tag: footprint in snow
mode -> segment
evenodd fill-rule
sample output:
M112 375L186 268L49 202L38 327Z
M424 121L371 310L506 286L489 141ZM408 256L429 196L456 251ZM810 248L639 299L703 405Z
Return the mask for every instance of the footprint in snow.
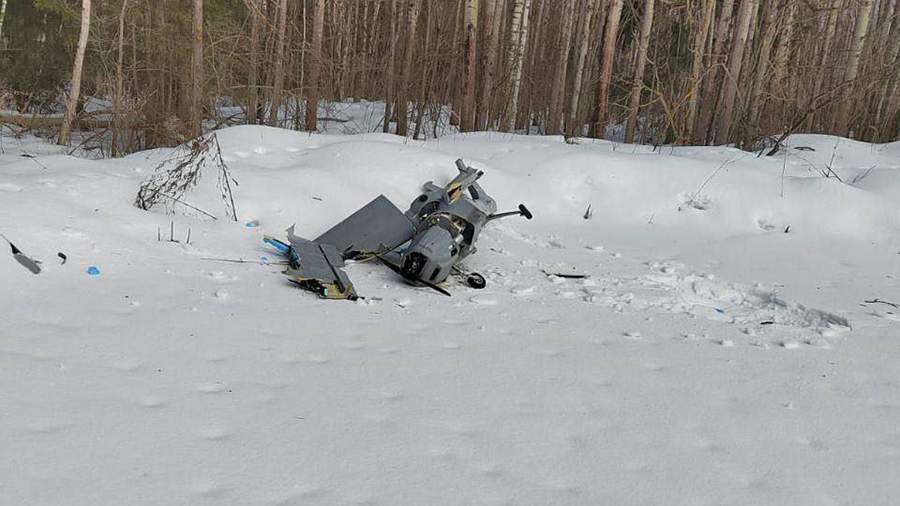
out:
M125 372L132 372L136 370L140 367L140 363L137 361L129 359L124 359L112 363L112 367L120 371Z
M36 435L47 435L57 433L62 431L70 426L70 424L48 420L44 420L40 421L34 422L25 427L25 432Z
M489 296L481 295L477 295L470 298L469 301L474 304L480 306L495 306L499 304L499 302L496 298Z
M626 331L623 333L623 337L630 340L638 340L642 339L642 336L640 332L636 331Z
M196 390L201 393L210 394L221 393L227 389L227 384L220 382L208 382L197 385Z
M157 396L152 395L143 397L139 400L139 404L143 407L148 408L156 408L164 406L165 403L163 399Z
M199 430L198 434L201 438L212 441L216 441L223 440L229 437L231 433L229 429L226 427L218 425L214 425Z
M203 480L205 481L200 481L191 486L192 492L202 497L209 497L214 498L223 496L227 492L226 488L211 480Z

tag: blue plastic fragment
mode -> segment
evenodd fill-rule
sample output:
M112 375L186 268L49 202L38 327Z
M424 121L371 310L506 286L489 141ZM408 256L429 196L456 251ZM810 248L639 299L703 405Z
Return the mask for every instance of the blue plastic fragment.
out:
M249 228L254 228L259 226L259 220L256 219L246 223L245 226Z
M720 308L715 308L716 311L722 314L726 313L725 312L725 310Z
M94 277L99 276L101 273L100 269L96 266L91 265L87 269L87 274Z
M287 244L272 238L267 237L263 239L265 243L270 245L281 253L285 255L289 254L290 248Z
M266 256L261 256L260 259L260 263L266 265L270 263L270 259Z

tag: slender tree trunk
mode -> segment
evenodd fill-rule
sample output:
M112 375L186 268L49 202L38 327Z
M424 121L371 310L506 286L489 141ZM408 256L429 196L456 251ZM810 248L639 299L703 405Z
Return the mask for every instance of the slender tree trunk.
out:
M396 79L395 72L396 49L397 31L397 0L391 0L390 25L390 39L389 43L390 47L386 79L386 88L385 106L383 126L383 133L389 133L392 114L392 102L394 102L396 93L395 88Z
M706 0L703 13L694 43L693 48L690 84L690 91L686 129L690 134L691 140L695 143L701 143L696 121L700 95L700 90L703 83L704 61L704 56L715 10L716 0Z
M260 8L258 4L258 0L248 0L246 4L249 10L250 16L250 57L248 77L248 84L249 102L247 107L248 120L250 124L256 124L259 120L258 116L259 102L258 75L259 46L260 42Z
M91 10L91 0L82 0L82 9L80 33L73 68L72 77L67 104L66 111L63 120L58 140L58 145L68 145L70 142L72 124L75 118L78 103L80 96L80 91L84 58L90 30Z
M597 113L594 128L594 138L604 138L605 128L609 119L609 92L612 78L612 74L619 23L623 6L623 0L609 0L611 1L605 29L603 50L601 56L600 78L597 90Z
M429 80L429 68L437 65L437 52L432 49L432 36L434 21L434 12L436 7L433 2L427 1L425 5L425 43L423 47L425 55L435 59L435 60L430 66L428 61L423 61L421 65L422 68L419 98L416 108L415 128L412 138L417 139L419 135L423 130L423 122L424 114L432 92L434 72L430 72L433 79Z
M268 120L268 124L272 126L278 125L280 121L280 112L282 105L282 99L285 76L285 42L287 26L288 0L281 0L278 10L278 20L276 40L276 48L274 78L274 85L272 94L271 107Z
M421 0L409 0L407 3L406 36L403 64L397 101L397 134L403 136L407 136L409 123L408 110L412 62L415 49L415 39L417 23L419 15L419 8Z
M642 20L636 67L631 92L629 104L629 115L626 124L625 143L634 143L635 132L638 120L641 96L643 88L643 82L644 72L647 61L647 52L650 41L654 12L654 0L646 0Z
M318 104L319 98L319 89L322 60L322 39L324 20L325 0L316 0L314 12L312 40L311 45L309 80L308 92L306 106L306 130L311 131L316 131L317 125Z
M793 1L786 4L783 22L783 27L777 44L773 69L772 89L777 91L783 102L789 98L786 92L788 77L788 66L793 39L794 25L794 19L796 11L796 5Z
M756 7L756 0L743 0L735 24L735 33L728 64L728 70L725 79L722 108L719 127L716 138L717 144L725 144L729 140L735 112L735 103L737 94L738 82L740 78L744 56L744 51L747 40L753 13Z
M518 104L522 78L522 73L528 38L528 29L531 0L515 0L512 22L512 29L510 33L510 46L512 50L511 58L512 66L510 73L512 77L511 90L507 107L507 115L506 130L511 131L515 130L517 120Z
M550 104L547 130L547 134L560 134L564 132L564 124L565 94L569 55L571 44L571 35L575 14L575 0L560 0L562 23L557 43L555 69L550 94Z
M775 38L777 34L777 22L779 10L774 6L770 5L762 23L762 39L760 43L759 57L751 87L751 97L749 103L749 126L758 132L760 127L759 122L760 116L766 104L762 96L762 92L768 76L769 76L770 56Z
M578 112L581 101L581 94L583 82L584 71L588 53L590 50L590 43L592 34L590 28L596 1L597 0L586 0L585 10L582 13L581 38L573 84L567 124L567 134L570 136L578 136L582 134L582 126L579 122Z
M4 47L3 40L3 25L4 23L7 4L7 0L0 0L0 47Z
M883 87L883 103L885 117L884 134L888 139L900 139L900 18L894 22L889 39L891 41L887 53L887 65L894 70L893 77L888 76Z
M190 125L191 135L195 137L202 135L203 103L205 98L204 93L204 72L203 49L203 0L193 0L192 49L191 69L192 81L192 90L190 108Z
M484 40L486 44L483 64L481 86L481 95L476 113L476 124L478 129L488 130L492 121L492 110L495 81L495 75L497 67L499 39L503 14L504 0L484 0L485 20L485 29L489 30L485 35Z
M459 1L454 13L453 21L450 27L451 39L448 57L448 67L454 76L465 76L465 59L457 57L465 51L464 44L460 44L460 39L465 37L465 17L466 5L465 1ZM444 78L442 95L451 102L451 108L449 112L449 125L462 128L463 87L459 79L452 79ZM438 127L436 122L434 128Z
M478 10L478 0L466 0L466 50L465 54L466 60L463 99L463 116L461 124L461 131L467 132L474 131L475 127L476 74L477 54L476 50L477 36Z
M113 118L111 148L111 153L113 157L118 156L119 152L118 141L119 133L121 126L121 112L123 96L124 80L124 74L123 70L124 62L124 41L125 15L128 3L128 0L123 0L119 15L118 36L117 43L118 47L116 71L116 84L114 101L113 106Z
M709 138L709 133L712 128L713 118L716 108L716 101L719 95L717 91L719 72L728 38L734 4L734 0L723 0L719 21L717 25L715 39L711 56L711 67L704 84L702 97L709 101L700 113L699 138L699 143L705 143Z
M862 51L865 45L872 9L874 5L874 0L861 0L844 78L844 83L854 83L847 86L837 117L835 129L838 135L848 136L850 132L851 120L851 110L854 100L854 94L858 86L854 85L857 79Z

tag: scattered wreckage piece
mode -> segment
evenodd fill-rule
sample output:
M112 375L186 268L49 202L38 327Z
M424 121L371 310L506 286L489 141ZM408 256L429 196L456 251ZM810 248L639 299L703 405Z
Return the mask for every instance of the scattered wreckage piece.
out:
M484 173L468 166L459 158L456 163L459 174L443 188L431 182L425 183L423 193L412 202L407 212L401 212L384 194L379 196L315 239L309 240L295 235L293 225L287 232L288 243L266 235L264 240L288 258L288 267L284 272L291 281L325 298L356 300L359 296L343 269L345 260L365 260L376 258L413 285L426 286L449 296L449 292L440 285L453 273L461 272L458 263L477 251L475 244L485 224L496 219L512 216L534 217L521 203L516 211L497 213L496 203L477 183ZM484 277L473 273L469 285L481 289L485 284Z
M40 261L31 258L26 255L20 250L4 235L0 234L0 236L9 244L13 256L18 263L35 275L40 274L41 270L42 270Z

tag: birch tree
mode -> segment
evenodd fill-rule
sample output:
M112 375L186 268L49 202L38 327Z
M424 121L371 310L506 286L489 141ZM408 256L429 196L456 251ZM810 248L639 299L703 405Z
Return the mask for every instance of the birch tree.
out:
M84 59L90 30L91 14L91 0L82 0L81 26L73 68L65 115L64 115L58 139L58 145L68 145L70 142L72 124L75 118L80 94Z

